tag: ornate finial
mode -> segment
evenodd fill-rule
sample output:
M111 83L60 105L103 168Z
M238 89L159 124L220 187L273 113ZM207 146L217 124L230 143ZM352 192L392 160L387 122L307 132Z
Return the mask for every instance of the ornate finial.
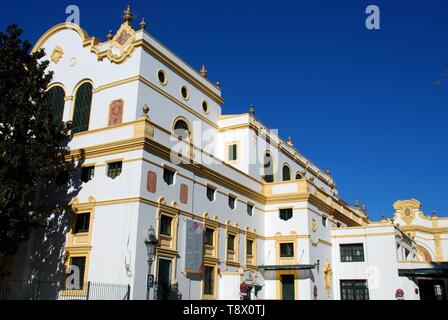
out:
M434 209L431 214L432 217L434 217L438 214L437 213Z
M327 169L325 171L327 175L331 175L331 172L329 168L325 168Z
M221 89L221 85L220 82L216 82L215 85L216 88Z
M131 7L129 4L126 9L126 10L123 11L123 16L122 16L124 21L130 23L132 21L133 17L133 15L131 11Z
M204 64L203 64L200 71L200 75L204 78L207 78L207 75L208 71L205 66Z
M292 147L293 145L292 139L289 135L288 139L287 144Z
M359 206L359 199L356 199L355 202L355 207L358 208Z
M383 213L381 216L381 220L384 221L386 220L386 217Z
M146 23L144 18L142 18L142 19L139 25L140 25L141 30L142 30L146 29L147 25L147 23Z
M109 33L107 34L107 38L109 41L112 40L113 37L112 30L109 30Z
M248 112L250 116L254 116L255 112L254 106L252 105L250 105L249 112Z
M148 114L150 109L145 103L145 106L143 108L143 116L148 117Z
M361 208L363 212L364 211L365 212L366 211L366 207L364 203L363 203Z

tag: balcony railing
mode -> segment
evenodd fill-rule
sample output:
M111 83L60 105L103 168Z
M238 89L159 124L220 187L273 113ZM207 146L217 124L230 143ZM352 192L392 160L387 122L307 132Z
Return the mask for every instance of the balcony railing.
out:
M155 282L154 285L154 300L182 300L182 295L179 290L177 284L161 283Z

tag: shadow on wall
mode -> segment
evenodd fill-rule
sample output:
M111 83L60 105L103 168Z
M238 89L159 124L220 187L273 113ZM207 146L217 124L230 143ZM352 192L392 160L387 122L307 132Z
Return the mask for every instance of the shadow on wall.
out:
M67 164L66 170L59 175L55 184L47 184L43 181L39 181L39 186L35 198L35 205L36 211L39 216L39 222L34 228L28 241L22 244L15 256L13 269L10 278L16 280L40 282L40 299L55 299L63 286L64 276L64 265L66 257L65 246L67 233L71 231L72 226L71 219L74 212L70 204L73 198L77 196L82 188L81 175L81 168L85 160L84 151L81 150L80 158L76 161L73 157ZM52 210L48 208L56 208Z

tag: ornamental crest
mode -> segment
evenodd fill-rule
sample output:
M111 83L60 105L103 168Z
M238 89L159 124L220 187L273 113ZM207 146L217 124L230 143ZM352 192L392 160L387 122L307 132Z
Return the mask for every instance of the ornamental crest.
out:
M53 51L51 55L51 61L56 64L58 63L63 56L64 52L63 48L61 46L57 45L53 50Z
M325 288L329 296L332 286L332 281L333 273L331 264L330 264L327 259L324 264L323 269L324 278Z
M420 202L414 199L410 199L412 200L399 200L395 202L393 206L396 211L396 214L399 214L400 218L407 224L412 224L415 218L421 207L421 206Z

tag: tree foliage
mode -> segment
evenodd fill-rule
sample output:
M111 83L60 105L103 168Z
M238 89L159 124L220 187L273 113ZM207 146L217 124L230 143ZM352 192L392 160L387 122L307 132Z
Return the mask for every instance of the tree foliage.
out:
M68 187L67 173L71 169L72 163L65 161L68 152L69 124L53 120L52 108L44 92L52 80L53 72L46 72L49 62L42 59L46 56L43 51L31 53L31 43L20 39L22 32L16 25L10 25L4 33L0 31L0 257L14 254L21 242L27 240L33 227L47 224L48 216L68 205L66 197L57 197L57 192L65 192Z

